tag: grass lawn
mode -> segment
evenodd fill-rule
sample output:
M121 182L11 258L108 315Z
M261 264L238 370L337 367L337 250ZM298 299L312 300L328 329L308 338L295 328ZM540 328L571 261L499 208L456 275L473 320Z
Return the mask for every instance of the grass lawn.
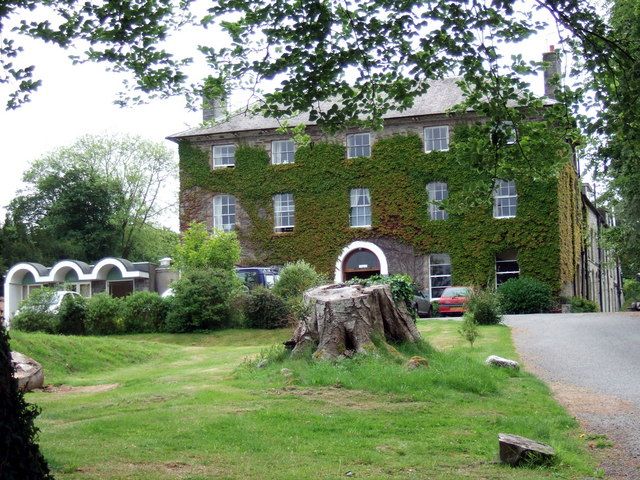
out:
M426 354L431 366L408 372L395 356L367 357L332 364L301 359L279 361L276 347L266 355L270 360L265 368L255 368L256 361L243 360L289 338L290 330L262 331L237 330L203 334L161 334L112 337L63 337L12 331L12 348L42 361L49 383L76 386L111 385L107 391L66 390L55 393L30 393L26 398L43 409L38 421L41 447L57 478L207 479L212 478L271 479L317 479L344 478L349 471L357 478L456 479L470 478L501 479L583 478L594 475L595 466L575 421L552 399L546 386L527 373L511 373L482 365L484 358L490 353L515 357L507 326L483 327L473 350L463 344L456 332L458 322L430 320L418 322L424 337L434 348L400 348L402 355ZM559 461L551 467L514 469L497 464L497 432L517 433L551 443L559 453Z

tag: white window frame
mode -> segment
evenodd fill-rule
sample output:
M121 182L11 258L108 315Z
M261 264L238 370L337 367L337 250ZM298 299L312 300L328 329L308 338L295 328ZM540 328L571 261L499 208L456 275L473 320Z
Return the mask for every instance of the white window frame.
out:
M215 195L213 199L213 228L227 232L235 229L236 221L236 200L234 196L226 194ZM234 211L230 214L230 210L232 206Z
M517 216L518 199L518 195L516 187L515 180L505 180L497 179L494 188L493 196L494 198L493 214L494 218L513 218ZM506 199L514 199L515 203L511 206L511 202L506 206L501 203ZM513 187L513 194L509 193L503 193L503 189ZM504 214L504 208L508 208L508 214Z
M434 289L441 289L443 292L446 287L452 286L452 268L451 259L449 254L429 254L429 296L431 301L440 298L440 296L434 296L433 293ZM449 265L449 274L433 274L433 267L437 265L438 266L445 265ZM440 285L435 287L433 284L433 278L449 278L449 284L445 286ZM449 263L433 263L434 257L437 256L444 256L448 257Z
M371 221L372 213L370 192L368 188L356 188L350 190L350 226L353 228L371 228ZM364 221L360 225L360 218Z
M434 151L448 151L449 149L450 138L449 127L448 125L440 125L436 126L424 127L423 134L425 152L428 153ZM441 144L444 140L446 147L443 148ZM433 135L437 133L437 136Z
M274 165L290 164L294 163L295 150L295 142L291 139L286 140L275 140L271 142L271 163ZM282 147L288 147L283 150ZM288 157L283 159L283 155L284 156Z
M501 284L505 282L498 283L498 275L510 275L517 274L518 278L520 275L520 267L517 252L514 259L498 260L498 255L495 256L495 284L497 288ZM510 263L515 262L519 268L516 270L502 272L498 272L498 263Z
M371 132L365 132L363 133L359 133L349 134L346 136L347 158L367 157L371 156ZM366 143L361 142L366 138Z
M90 282L75 282L66 284L69 288L70 286L70 291L73 291L81 295L86 298L90 298L92 295L92 283ZM88 295L82 295L81 290L82 286L88 286Z
M235 156L236 146L233 144L225 144L221 145L212 145L212 168L216 169L219 168L226 168L235 167Z
M23 301L30 296L33 290L41 289L45 285L41 284L30 284L26 285L22 285L21 292L21 301Z
M274 222L274 231L280 233L293 231L295 224L295 203L292 193L281 193L273 196Z
M426 188L429 198L429 207L430 219L434 221L441 220L448 220L448 212L440 206L442 201L448 199L448 184L445 182L431 182L427 184Z

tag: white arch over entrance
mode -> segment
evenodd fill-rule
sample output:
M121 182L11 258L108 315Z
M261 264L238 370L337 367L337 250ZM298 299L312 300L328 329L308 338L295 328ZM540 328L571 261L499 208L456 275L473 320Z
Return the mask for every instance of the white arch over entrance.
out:
M4 307L5 327L9 328L11 319L18 306L22 293L22 282L23 278L27 273L31 273L36 283L42 281L42 276L36 267L29 263L19 263L11 268L6 275L4 287Z
M334 282L340 284L343 280L343 263L348 254L357 249L367 249L376 255L380 264L380 275L388 275L388 265L386 256L381 248L371 242L361 241L354 241L343 249L337 260L335 267Z
M78 279L85 276L85 274L78 264L73 261L64 260L55 264L52 268L48 276L57 282L63 282L67 273L71 270L75 271L77 275Z

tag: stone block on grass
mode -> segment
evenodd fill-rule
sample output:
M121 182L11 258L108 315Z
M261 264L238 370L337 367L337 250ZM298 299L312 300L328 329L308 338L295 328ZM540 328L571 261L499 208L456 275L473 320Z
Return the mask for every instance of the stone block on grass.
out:
M498 436L500 461L512 466L527 465L539 465L552 463L556 454L554 449L550 446L525 437L510 434L500 433Z

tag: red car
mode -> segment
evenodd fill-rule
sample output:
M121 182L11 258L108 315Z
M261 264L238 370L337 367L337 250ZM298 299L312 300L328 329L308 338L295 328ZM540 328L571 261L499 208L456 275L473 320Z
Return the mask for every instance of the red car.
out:
M471 288L467 287L462 287L452 286L446 288L439 299L439 312L442 316L455 315L462 315L466 309L466 304L472 292Z

